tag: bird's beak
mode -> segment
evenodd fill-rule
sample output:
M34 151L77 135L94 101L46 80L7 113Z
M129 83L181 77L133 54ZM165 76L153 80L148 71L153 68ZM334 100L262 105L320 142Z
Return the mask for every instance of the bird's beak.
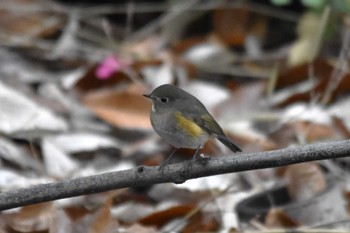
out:
M144 97L151 99L153 99L151 95L149 94L143 94Z

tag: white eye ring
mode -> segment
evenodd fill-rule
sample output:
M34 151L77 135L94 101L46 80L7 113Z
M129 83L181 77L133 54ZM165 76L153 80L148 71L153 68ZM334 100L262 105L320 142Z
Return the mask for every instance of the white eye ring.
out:
M169 99L166 97L161 97L160 100L163 104L164 103L168 102Z

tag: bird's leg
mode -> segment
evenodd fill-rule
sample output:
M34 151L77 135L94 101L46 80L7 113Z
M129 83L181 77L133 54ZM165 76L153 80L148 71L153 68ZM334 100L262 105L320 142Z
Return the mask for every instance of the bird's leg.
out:
M192 164L196 162L198 162L202 164L204 164L211 158L207 155L205 155L200 153L200 149L202 148L202 145L199 145L197 148L195 153L192 159Z
M202 147L202 145L199 145L196 149L196 150L193 156L192 161L194 162L199 159L200 159L200 150Z
M202 160L205 157L201 157L200 152L201 147L202 149L202 145L199 145L196 149L196 150L191 160L187 165L185 171L186 177L188 173L189 174L191 167L192 169L193 164L197 162L198 161Z
M172 156L173 156L178 149L179 148L175 148L164 162L160 165L159 170L163 175L164 169L166 167L168 167L168 165Z

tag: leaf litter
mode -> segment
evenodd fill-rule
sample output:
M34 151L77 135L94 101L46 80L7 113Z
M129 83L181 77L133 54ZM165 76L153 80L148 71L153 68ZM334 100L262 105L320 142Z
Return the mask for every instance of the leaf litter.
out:
M222 3L211 1L185 1L153 3L105 4L72 5L66 1L2 1L0 8L0 61L0 189L4 191L37 184L135 167L139 165L160 165L173 149L159 138L152 129L149 119L151 104L142 95L165 83L175 84L196 96L204 103L226 132L246 153L281 148L303 144L349 138L349 75L348 64L349 38L346 24L350 12L336 3L329 3L316 10L310 5L300 6L293 4L288 8L269 3L229 1ZM223 175L192 180L180 185L160 184L150 187L130 188L29 206L3 212L0 216L1 232L160 232L168 231L185 232L242 232L253 230L320 228L335 229L349 228L346 206L349 200L342 195L346 191L349 161L345 158L332 161L314 162L278 168ZM249 218L244 217L237 206L248 198L271 192L262 204L268 207ZM211 139L201 152L215 156L229 155L223 146ZM192 150L178 150L172 162L180 162L193 156ZM279 203L281 196L274 197L271 190L283 186L288 194L287 203ZM332 4L333 12L326 11Z

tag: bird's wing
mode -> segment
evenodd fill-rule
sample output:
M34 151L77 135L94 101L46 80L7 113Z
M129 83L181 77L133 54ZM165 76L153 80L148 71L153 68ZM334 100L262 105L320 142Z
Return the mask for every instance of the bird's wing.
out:
M203 114L205 115L201 115L199 120L197 120L201 122L201 127L205 130L211 134L218 135L224 135L224 133L221 127L220 126L213 118L210 114Z
M211 134L215 135L216 138L225 145L232 151L234 152L238 152L242 151L239 147L234 144L225 134L222 129L214 119L209 115L204 115L201 117L204 127L202 128Z
M187 114L184 114L187 119L192 122L195 122L195 124L204 130L209 134L213 135L220 141L234 152L238 152L242 151L239 147L234 144L224 133L221 127L220 126L213 118L209 113L206 113L201 115L187 112Z
M219 125L213 118L209 113L204 113L196 112L192 110L193 111L188 111L181 113L184 115L183 116L192 121L197 125L208 133L210 134L219 135L224 135L224 133L220 126Z
M202 103L197 100L191 103L190 107L182 105L178 106L182 115L195 123L201 128L207 132L207 133L217 135L224 135L223 131L219 125L210 114Z

